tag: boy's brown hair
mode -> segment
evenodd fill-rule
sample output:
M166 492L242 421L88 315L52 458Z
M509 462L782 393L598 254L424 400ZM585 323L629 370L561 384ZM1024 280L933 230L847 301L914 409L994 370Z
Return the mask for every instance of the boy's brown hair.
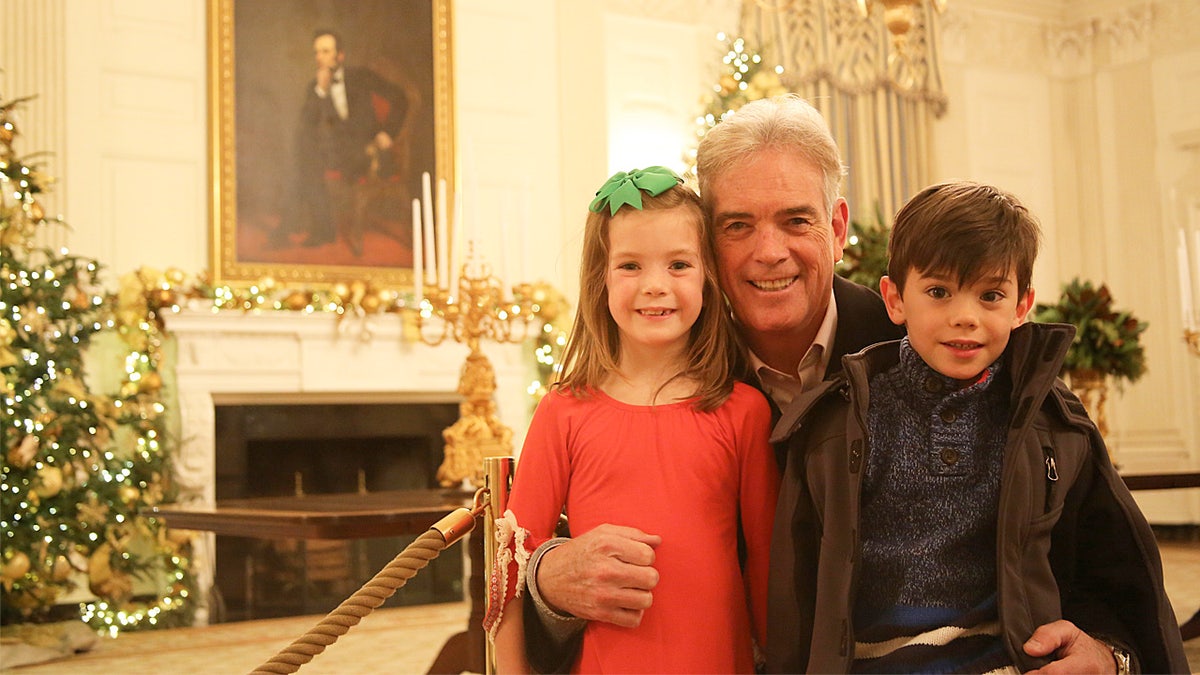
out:
M968 181L957 181L934 185L924 189L906 203L896 215L888 245L888 275L902 293L908 271L914 269L922 273L952 273L961 287L992 273L1015 270L1020 298L1030 289L1033 266L1037 256L1041 235L1038 219L1013 195L995 187Z

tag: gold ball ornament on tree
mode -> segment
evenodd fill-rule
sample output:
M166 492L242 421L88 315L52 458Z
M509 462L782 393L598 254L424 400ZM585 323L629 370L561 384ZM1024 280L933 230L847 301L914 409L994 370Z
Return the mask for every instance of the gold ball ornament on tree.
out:
M44 220L45 214L43 207L36 201L29 202L28 210L29 216L34 222L40 222Z
M51 568L51 579L58 582L66 581L73 572L73 568L66 556L58 555L55 559Z
M8 584L25 576L31 568L31 562L27 554L21 551L15 551L5 559L3 567L0 570L0 575Z
M0 142L7 144L11 143L15 135L15 128L9 123L0 123Z
M131 485L123 485L118 488L118 497L125 505L132 505L136 503L141 496L141 491L137 488Z
M57 495L61 492L63 485L63 471L56 466L44 466L38 472L37 484L34 488L39 496L43 499L50 499Z
M150 371L143 374L139 380L139 389L142 393L153 394L161 390L163 384L161 375L155 371Z

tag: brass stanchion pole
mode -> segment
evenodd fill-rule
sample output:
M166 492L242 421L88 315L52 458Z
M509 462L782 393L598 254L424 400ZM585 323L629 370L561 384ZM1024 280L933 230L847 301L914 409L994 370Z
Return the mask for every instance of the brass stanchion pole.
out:
M483 457L485 487L489 493L484 512L484 562L485 566L484 575L489 580L497 556L496 543L496 520L503 516L506 509L512 478L514 459L510 456ZM490 639L485 638L486 642L485 661L485 668L487 675L495 674L496 666L494 647ZM490 592L485 590L485 596L490 597Z

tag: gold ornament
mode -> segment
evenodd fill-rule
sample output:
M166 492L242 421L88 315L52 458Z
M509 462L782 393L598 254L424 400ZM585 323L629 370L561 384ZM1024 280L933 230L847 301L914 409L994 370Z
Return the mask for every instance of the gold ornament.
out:
M369 294L362 298L361 306L367 313L373 313L379 310L382 301L378 295L374 294Z
M18 468L26 468L31 465L33 460L37 453L39 445L39 441L37 437L32 435L26 435L21 441L13 446L9 451L7 456L9 463Z
M56 557L51 570L51 576L53 580L58 582L65 581L71 574L73 569L69 561L65 556L60 555Z
M17 364L19 360L11 348L11 346L17 335L10 322L5 318L0 319L0 367L5 367Z
M112 548L110 544L105 543L97 547L89 557L88 566L88 576L90 584L104 583L112 577L111 560Z
M38 471L38 484L36 488L37 493L41 498L46 499L52 498L61 492L63 484L63 471L56 466L45 466Z
M175 287L182 286L186 280L186 276L180 269L172 267L167 269L165 273L165 277L170 284Z
M29 214L33 221L40 222L44 219L45 215L43 207L36 201L31 201L29 207Z
M169 288L158 288L150 294L151 299L156 307L169 307L177 304L177 299L175 291Z
M0 123L0 141L7 145L13 140L15 133L14 128L5 123Z
M21 551L16 551L6 560L2 569L0 569L0 577L9 582L17 580L21 578L28 572L31 567L31 562L27 554Z
M312 301L312 295L298 290L287 295L283 302L284 306L291 310L297 311L305 309Z
M142 494L139 489L130 485L121 485L118 490L118 497L124 504L131 505L135 504Z
M140 391L149 394L157 393L162 388L162 377L155 371L149 371L140 377Z
M85 310L90 308L92 304L92 297L84 290L82 288L76 287L71 302L74 308L78 310Z

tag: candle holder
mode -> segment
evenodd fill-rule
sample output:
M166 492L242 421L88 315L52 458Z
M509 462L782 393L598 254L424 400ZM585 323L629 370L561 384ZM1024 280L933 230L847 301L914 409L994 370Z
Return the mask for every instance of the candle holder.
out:
M443 431L444 458L436 477L443 487L458 486L468 479L478 488L484 483L483 458L512 455L512 431L498 419L493 397L496 387L494 367L480 349L481 342L486 338L501 343L519 343L533 335L535 320L539 323L541 307L533 301L533 284L523 283L513 286L511 297L505 298L503 281L492 274L491 266L474 254L473 243L469 242L466 262L462 264L460 278L449 283L458 289L435 286L420 302L417 317L418 332L423 343L434 347L449 339L466 345L469 352L461 372L457 391L463 396L458 420Z

